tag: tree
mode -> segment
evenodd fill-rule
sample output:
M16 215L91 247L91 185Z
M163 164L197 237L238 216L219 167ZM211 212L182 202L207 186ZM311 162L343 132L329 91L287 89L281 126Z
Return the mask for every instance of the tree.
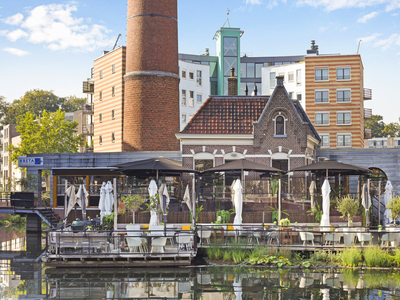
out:
M61 109L66 112L73 112L82 109L87 100L86 98L79 98L75 96L71 96L65 98L62 104Z
M379 115L372 115L372 118L370 119L366 119L364 122L364 127L367 128L371 129L372 133L372 138L377 137L382 137L384 136L382 132L384 130L385 124L383 121L383 117Z
M80 145L82 145L83 140L81 135L76 135L78 122L65 121L65 113L60 109L55 112L49 113L45 110L43 111L42 116L36 116L31 112L28 111L25 116L20 118L20 123L16 128L21 135L21 142L18 146L12 145L8 146L8 151L11 151L10 160L16 163L18 160L18 156L26 156L27 154L40 153L68 153L77 152Z
M0 96L0 120L2 120L7 117L6 116L10 105L11 104L6 101L4 96ZM1 127L2 129L2 126Z
M397 122L392 122L384 126L384 128L382 132L383 134L383 136L399 137L400 135L400 124ZM399 120L400 122L400 117Z

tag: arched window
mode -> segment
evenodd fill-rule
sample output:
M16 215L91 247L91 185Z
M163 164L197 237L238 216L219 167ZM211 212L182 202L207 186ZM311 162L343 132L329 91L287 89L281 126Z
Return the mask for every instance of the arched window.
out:
M285 135L285 121L283 116L278 116L275 121L276 122L275 131L275 135Z

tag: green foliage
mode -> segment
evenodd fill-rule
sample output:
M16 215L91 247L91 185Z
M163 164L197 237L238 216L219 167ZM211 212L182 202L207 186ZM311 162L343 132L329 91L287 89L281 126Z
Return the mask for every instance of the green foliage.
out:
M383 121L383 117L379 115L372 115L372 118L370 119L365 119L364 122L364 127L370 129L371 129L372 134L372 138L378 137L382 137L385 135L382 133L385 127L385 123Z
M121 197L121 199L125 205L125 209L131 210L131 211L135 212L144 202L143 198L139 195L137 195L133 196Z
M378 247L369 247L363 250L363 257L366 265L369 267L387 267L391 266L391 262L395 260L389 255L388 251L381 249Z
M160 198L159 194L157 194L153 197L149 197L149 201L144 203L145 204L147 208L146 208L145 212L149 212L153 210L155 210L160 214L164 213L161 211Z
M0 218L0 224L10 226L16 224L25 224L26 222L26 217L22 217L19 215L5 214L4 216Z
M400 217L400 196L395 196L397 197L394 197L389 200L389 204L385 207L390 210L391 218L396 219L399 215Z
M392 122L384 126L384 128L382 131L382 133L384 137L388 136L395 137L399 137L400 135L400 124L397 122ZM399 120L400 122L400 117Z
M290 220L287 218L282 219L280 221L280 225L283 226L290 226Z
M82 135L76 135L78 122L64 121L65 113L60 110L53 113L48 113L44 111L42 117L37 117L28 111L20 120L20 124L16 128L21 135L21 142L18 146L10 145L7 149L12 152L10 160L14 162L18 162L18 156L26 156L27 154L38 153L64 153L77 152L82 142Z
M21 186L21 191L26 192L32 192L37 190L38 184L38 177L40 177L36 174L33 174L29 173L25 175L27 176L18 180L17 179L17 183Z
M199 215L200 213L203 209L203 205L199 206L197 202L196 204L196 212L195 221L198 222ZM189 212L190 216L190 220L191 222L193 218L192 215L192 211Z
M307 213L308 216L313 215L314 215L315 221L319 223L321 222L323 212L322 211L320 208L318 201L315 201L316 207L313 209L308 210Z
M60 99L64 101L63 102L61 106L61 109L66 112L74 112L78 110L82 110L84 104L86 103L87 99L85 98L81 98L74 96L70 96L68 97Z
M342 261L345 266L356 267L357 267L361 259L361 250L356 248L352 248L348 249L345 249L342 253Z
M272 222L277 222L278 220L279 213L279 209L277 207L273 206L269 206L267 209L267 212L271 212L272 214ZM288 215L287 210L281 210L281 215L283 215L283 214L287 216L289 216L289 213Z
M231 212L226 210L219 210L216 215L218 217L216 218L221 217L221 222L224 224L229 223L230 219Z
M338 199L337 204L337 210L342 214L341 218L352 221L353 217L356 216L359 210L359 204L357 200L350 197L343 197L342 199Z
M106 216L103 217L102 224L102 229L105 230L112 230L114 227L114 213L113 211L110 215Z
M271 180L271 186L272 196L275 196L276 192L277 194L278 188L278 180L275 178Z
M208 258L210 259L214 259L218 260L222 258L223 256L223 250L219 244L212 244L211 246L206 249L206 253Z

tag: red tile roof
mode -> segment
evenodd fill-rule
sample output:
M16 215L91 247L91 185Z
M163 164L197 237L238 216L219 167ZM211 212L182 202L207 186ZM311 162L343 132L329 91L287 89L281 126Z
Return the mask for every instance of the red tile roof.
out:
M198 134L253 134L253 122L258 120L269 99L269 96L258 96L254 97L246 96L212 96L206 100L206 101L193 117L187 125L181 132L189 134L193 133Z

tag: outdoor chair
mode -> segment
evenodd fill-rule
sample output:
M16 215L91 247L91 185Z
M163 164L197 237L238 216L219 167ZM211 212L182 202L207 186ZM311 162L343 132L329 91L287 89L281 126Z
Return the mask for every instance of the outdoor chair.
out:
M141 225L126 225L127 235L128 236L139 236L141 235L140 226Z
M167 224L166 227L167 231L166 232L167 240L169 240L172 247L174 243L175 232L175 228L173 224Z
M189 281L185 281L187 282L178 282L178 293L190 293L191 289L191 285Z
M152 236L164 236L164 226L162 225L155 225L153 226L149 226L149 230Z
M127 243L128 243L129 251L132 252L143 252L142 249L141 244L142 246L142 242L141 238L133 237L126 237Z
M268 245L271 245L274 240L275 240L278 245L279 243L279 232L278 228L270 228L267 232L266 234L267 242Z
M197 232L198 237L202 240L206 240L205 241L205 243L209 243L210 243L210 239L212 232L211 230L206 230L202 229ZM204 243L203 241L202 242Z
M300 232L300 238L303 242L303 246L307 245L306 244L306 242L311 241L313 246L314 246L314 234L310 232Z
M166 244L167 238L165 237L155 237L157 238L152 238L152 243L151 252L155 252L158 248L160 253L164 253L164 248Z
M325 241L325 245L326 245L330 244L335 245L339 243L341 238L341 234L339 233L329 233L324 235L326 236L324 237Z
M364 242L368 242L371 247L372 243L372 234L370 233L361 232L357 232L357 237L359 241L360 242L362 247L364 246Z
M393 243L394 243L395 239L395 234L393 233L386 233L388 234L383 234L382 238L381 239L381 246L382 248L385 244L387 248L388 247Z
M191 235L185 234L178 234L176 238L176 241L178 245L179 249L185 248L186 250L190 250L192 248L190 244L191 244Z
M259 239L261 239L260 230L259 232L260 228L251 228L251 231L249 232L248 239L248 243L251 244L254 238L256 241L258 245L259 243Z

